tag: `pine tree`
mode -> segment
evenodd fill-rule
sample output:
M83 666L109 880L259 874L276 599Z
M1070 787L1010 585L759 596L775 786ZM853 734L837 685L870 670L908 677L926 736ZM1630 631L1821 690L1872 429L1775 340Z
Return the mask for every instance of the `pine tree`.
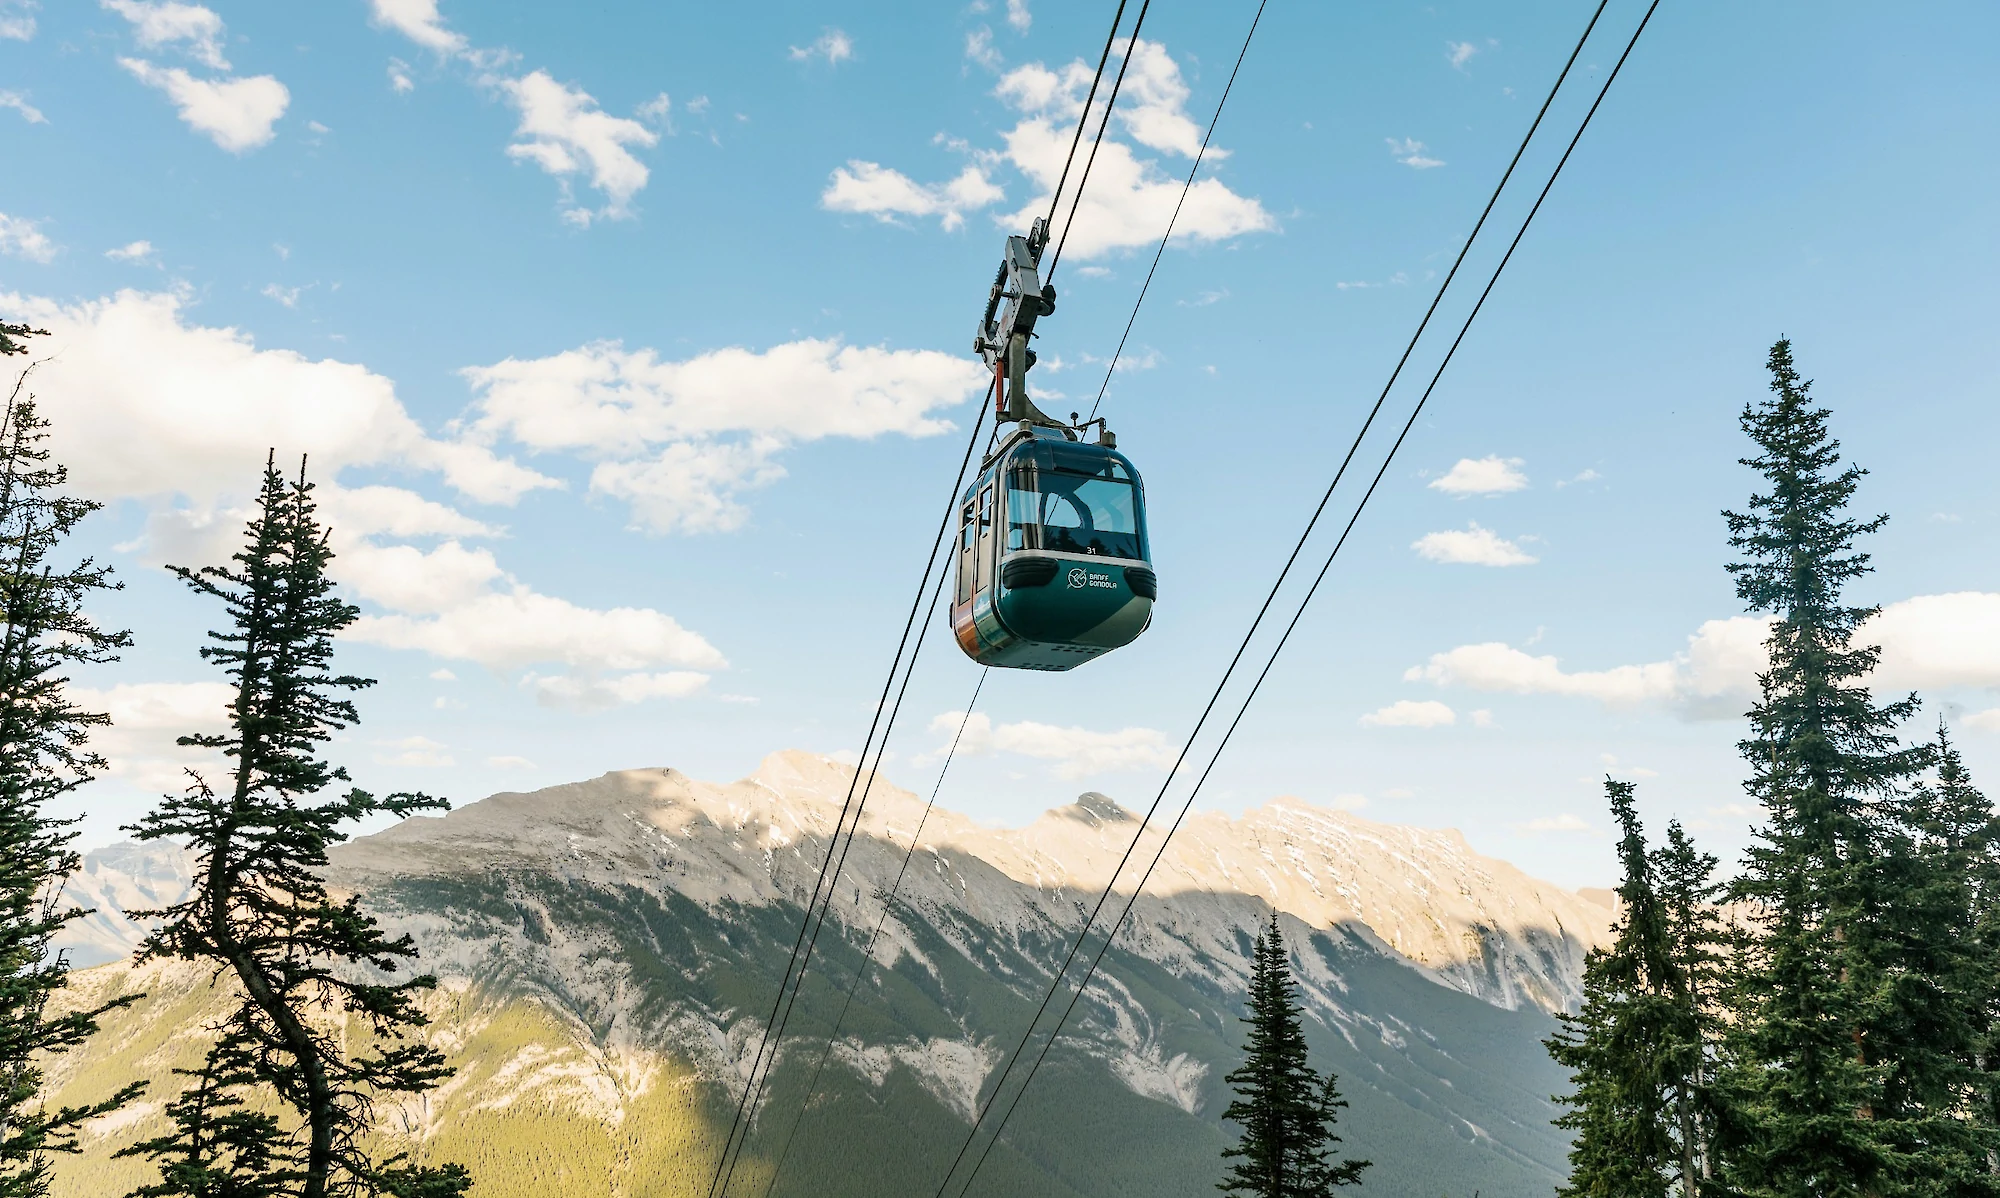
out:
M1928 750L1900 745L1894 730L1915 712L1915 697L1877 704L1866 685L1880 651L1854 642L1855 630L1877 609L1844 603L1844 589L1872 568L1855 540L1880 528L1887 517L1856 521L1846 510L1864 471L1841 463L1838 444L1827 432L1829 412L1814 403L1782 339L1769 356L1772 396L1746 406L1740 423L1760 452L1745 461L1769 482L1744 513L1726 512L1731 544L1745 559L1728 567L1748 608L1774 616L1761 698L1750 714L1753 734L1740 745L1753 773L1745 785L1767 816L1732 893L1754 913L1743 949L1732 969L1724 1091L1729 1109L1725 1179L1744 1195L1823 1198L1924 1192L1924 1160L1909 1147L1926 1133L1917 1124L1940 1115L1899 1104L1887 1084L1922 1030L1895 1001L1902 946L1894 941L1894 810L1927 760Z
M1584 967L1584 1001L1578 1013L1559 1016L1564 1028L1545 1043L1553 1059L1572 1071L1573 1094L1556 1099L1570 1108L1555 1124L1573 1132L1570 1178L1558 1192L1564 1198L1666 1198L1682 1157L1671 1127L1669 1063L1679 1022L1674 1000L1685 988L1679 979L1667 909L1656 886L1651 860L1633 802L1634 784L1605 779L1606 795L1621 831L1619 913L1612 945L1591 952Z
M1652 854L1652 866L1667 928L1669 972L1665 975L1670 1003L1662 1050L1662 1069L1678 1152L1679 1192L1682 1198L1695 1198L1714 1187L1714 1144L1718 1114L1713 1078L1722 1025L1720 1005L1726 959L1723 950L1729 943L1715 906L1726 889L1714 880L1718 858L1698 851L1678 821L1669 822L1667 843Z
M1941 1115L1916 1121L1904 1150L1924 1160L1923 1172L1944 1192L1959 1195L2000 1195L2000 1123L1996 1123L1990 1053L1996 1014L2000 1014L2000 945L1995 944L1995 884L2000 881L2000 826L1992 807L1974 785L1942 722L1933 749L1937 764L1935 783L1919 783L1904 814L1905 851L1896 855L1899 931L1905 955L1895 986L1896 1009L1920 1030L1886 1082L1892 1106Z
M76 525L100 505L65 494L66 472L44 448L49 423L38 414L23 371L0 414L0 642L0 1198L47 1193L47 1153L73 1150L82 1121L118 1108L142 1088L136 1083L93 1105L49 1110L40 1102L43 1057L76 1047L97 1030L97 1018L124 1002L51 1016L47 1000L67 982L68 962L48 945L64 923L85 913L62 905L62 883L78 864L70 823L49 813L51 804L91 780L106 763L87 746L91 730L109 724L107 716L77 707L66 693L68 669L110 662L131 637L100 628L83 610L97 592L115 588L109 569L90 560L62 562L60 550ZM0 354L26 352L14 339L38 332L25 326L0 324Z
M1249 1025L1245 1063L1225 1078L1237 1095L1222 1116L1243 1128L1239 1144L1224 1151L1223 1158L1236 1160L1218 1189L1248 1198L1328 1198L1338 1186L1358 1184L1369 1160L1337 1160L1333 1154L1342 1139L1332 1130L1343 1107L1332 1072L1322 1077L1310 1064L1288 956L1275 914L1255 943L1245 1023Z
M235 687L227 734L183 737L179 743L219 750L232 762L226 790L219 795L197 771L183 796L169 796L133 830L142 839L174 839L190 845L198 860L191 897L158 915L166 921L143 946L141 958L176 957L210 964L237 983L241 999L215 1031L217 1037L191 1087L169 1109L173 1130L126 1150L160 1160L164 1176L143 1195L328 1197L388 1194L403 1198L444 1198L470 1188L462 1166L418 1167L402 1153L377 1161L367 1146L376 1099L429 1091L451 1074L438 1051L409 1037L427 1021L413 1000L436 982L427 974L393 983L375 982L418 954L409 936L389 938L353 897L335 901L321 878L329 847L345 839L344 824L381 812L403 815L446 805L423 794L373 795L355 788L330 799L320 795L349 776L316 756L322 744L359 718L349 693L372 682L330 672L334 636L359 614L336 597L326 571L332 557L304 471L290 484L267 462L258 507L233 568L173 569L193 590L222 602L229 630L211 633L201 656L222 666ZM327 1013L342 1013L365 1029L354 1052Z

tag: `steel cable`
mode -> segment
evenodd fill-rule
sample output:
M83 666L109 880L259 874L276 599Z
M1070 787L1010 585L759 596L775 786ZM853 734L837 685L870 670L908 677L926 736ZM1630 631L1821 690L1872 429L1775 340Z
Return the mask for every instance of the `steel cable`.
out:
M984 1161L1098 969L1178 829L1311 602L1358 521L1526 233L1661 1L1652 0L1647 10L1500 260L1398 435L1244 699L1201 774L1113 924L995 1129L959 1193L964 1198Z

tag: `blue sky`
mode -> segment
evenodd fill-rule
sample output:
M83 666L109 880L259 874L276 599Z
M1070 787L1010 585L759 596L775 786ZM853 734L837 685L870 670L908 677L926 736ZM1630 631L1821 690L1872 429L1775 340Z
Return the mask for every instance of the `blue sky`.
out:
M265 448L312 454L362 621L342 661L381 680L338 752L365 786L474 797L653 764L726 780L777 748L856 749L978 396L968 337L1003 238L1044 193L1113 5L552 6L368 0L313 6L0 0L0 311L50 327L36 381L80 488L108 502L83 538L128 584L100 610L139 641L121 666L81 679L124 723L105 741L116 768L82 800L87 842L111 840L184 762L170 740L216 719L216 686L194 651L214 614L159 568L225 554ZM1735 414L1764 387L1763 354L1785 334L1868 478L1860 502L1893 515L1859 599L1883 603L1884 688L1919 688L1983 773L2000 771L2000 549L1994 484L1997 80L1984 56L2000 25L1993 7L1666 1L1201 799L1234 810L1288 793L1386 821L1462 827L1476 847L1568 884L1605 883L1612 868L1597 780L1635 776L1648 818L1680 817L1727 859L1746 841L1735 748L1758 639L1731 594L1720 511L1749 494ZM1311 6L1273 0L1103 409L1146 477L1162 596L1154 626L1135 646L1066 676L996 674L941 801L1010 824L1091 788L1144 805L1583 23L1589 4ZM1054 407L1088 407L1254 6L1154 5L1059 274L1037 382ZM887 772L922 790L977 676L933 617ZM1615 0L1550 120L1565 139L1643 7ZM1446 343L1434 333L1388 407L1396 425ZM1523 164L1537 186L1561 145L1552 137ZM1509 233L1533 194L1523 187L1495 215ZM1443 307L1439 335L1462 319L1472 288ZM1467 263L1483 282L1499 239Z

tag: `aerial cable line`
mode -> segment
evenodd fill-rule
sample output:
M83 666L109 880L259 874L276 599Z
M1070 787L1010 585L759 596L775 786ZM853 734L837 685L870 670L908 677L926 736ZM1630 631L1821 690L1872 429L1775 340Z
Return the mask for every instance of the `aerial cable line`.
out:
M1119 0L1096 71L1077 125L1064 167L1052 196L1047 222L1052 224L1089 115L1092 104L1117 36L1118 29L1128 0Z
M1260 0L1257 10L1187 177L1136 300L1131 314L1108 365L1106 374L1091 408L1086 422L1095 419L1153 278L1203 159L1268 0Z
M732 1143L737 1142L739 1129L747 1141L751 1096L767 1054L775 1058L774 1030L778 1027L787 989L793 985L793 978L822 888L826 889L830 900L837 873L830 874L840 833L854 804L856 786L861 776L858 770L848 789L801 924L751 1068L743 1088L708 1189L709 1198L716 1198L726 1170L731 1167ZM958 499L996 383L990 381L979 408L937 533L863 745L862 761L873 743L917 620L924 607L924 596L958 503Z
M931 793L910 836L909 844L891 886L882 900L883 907L862 955L862 960L848 989L823 1049L816 1063L797 1113L782 1145L778 1158L764 1192L764 1198L769 1198L786 1162L812 1098L816 1095L819 1080L860 984L873 962L874 954L889 916L896 902L915 849L932 812L990 671L990 667L981 670L971 696L948 748Z
M749 1104L741 1141L723 1176L716 1198L725 1198L747 1142L756 1112L777 1063L777 1050L803 988L805 975L817 942L835 900L835 886L830 884L816 918L807 910L812 929L798 967L798 975L770 1041L773 1047ZM872 764L865 751L857 766L856 779L867 776L845 838L833 863L832 876L836 882L859 831L868 798L877 779L889 737L898 716L923 645L922 637L914 644L880 741L876 744ZM948 557L932 592L929 607L936 608L953 563ZM836 824L835 841L839 841L839 828Z
M1335 543L1253 683L1135 887L1126 900L1069 1001L975 1163L959 1193L963 1198L1090 982L1180 826L1323 582L1334 562L1500 278L1651 19L1661 0L1652 1L1497 265Z
M1142 0L1142 5L1137 17L1112 88L1107 100L1107 105L1088 156L1060 236L1045 276L1045 281L1052 281L1069 233L1072 229L1080 201L1096 156L1105 136L1127 70L1137 50L1139 34L1150 6L1150 0ZM1086 101L1079 128L1089 115L1090 102Z
M1577 60L1609 1L1600 0L1591 18L1444 279L1309 520L1228 665L1143 819L1139 828L1078 933L987 1099L982 1103L959 1150L934 1196L942 1198L1011 1074L1091 930L1180 769L1274 603L1387 398L1437 310Z
M800 939L796 940L770 1017L742 1093L709 1190L709 1198L719 1198L726 1192L737 1162L748 1139L752 1121L771 1069L775 1067L777 1050L793 1006L796 1002L819 930L831 905L847 849L842 848L837 859L833 854L833 842L829 841L828 856L822 860L821 872L801 925ZM1070 170L1111 50L1115 42L1126 0L1120 0L1098 67L1084 105L1073 142L1056 190L1051 199L1052 218ZM883 703L900 667L916 610L913 605L911 620L907 621L891 671L862 749L862 763L865 767L870 746L875 744L876 725L881 719ZM1129 63L1129 48L1126 60L1122 62L1118 79L1108 100L1104 118L1093 145L1092 158L1108 124L1125 68ZM892 731L901 700L901 691L882 730L881 744L875 746L876 761L879 766L883 747ZM854 799L854 789L862 774L858 768L856 776L851 784L833 835L835 841L839 840L841 830ZM932 550L931 562L927 563L925 580L943 542L953 509L949 507ZM972 447L970 442L953 491L953 507L957 501L957 487L962 484ZM860 807L855 807L854 822L847 829L847 846L851 847L853 837L859 830ZM1135 41L1150 0L1142 0L1142 10L1134 26L1133 37ZM873 776L871 770L869 783L863 787L860 806L864 807ZM1088 175L1088 163L1075 195L1079 200ZM911 652L912 669L921 645L921 641ZM910 675L905 671L902 687L906 690ZM821 906L820 895L823 887L826 894L825 904ZM813 929L810 940L806 939L809 924ZM815 920L814 906L821 907ZM940 575L939 590L943 587L943 575ZM979 428L975 422L974 443ZM827 867L829 860L833 863L830 873ZM921 603L921 583L917 602ZM805 941L801 957L801 940ZM796 979L793 973L794 965L797 969Z

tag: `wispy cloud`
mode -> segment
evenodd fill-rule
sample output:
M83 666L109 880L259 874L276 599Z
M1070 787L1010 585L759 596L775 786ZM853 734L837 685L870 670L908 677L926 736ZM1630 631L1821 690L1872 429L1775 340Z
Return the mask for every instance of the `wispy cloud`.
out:
M0 252L44 264L54 261L58 248L40 228L37 221L0 214Z
M819 38L806 46L790 46L789 56L792 60L802 62L822 58L829 66L853 58L853 41L848 34L837 28L827 28Z
M102 7L118 14L132 24L136 39L142 47L155 50L167 47L181 47L195 61L216 70L227 70L230 66L221 49L225 25L217 13L203 6L172 0L101 0Z
M1477 46L1471 42L1449 41L1446 46L1446 57L1453 68L1462 70L1469 61L1479 52Z
M1361 716L1358 723L1371 727L1403 727L1428 728L1454 725L1457 719L1456 713L1446 704L1433 700L1420 701L1400 700L1376 711Z
M1446 166L1445 161L1427 155L1425 143L1411 139L1385 138L1385 140L1393 157L1399 162L1414 169L1421 170Z
M104 256L110 260L132 263L146 263L153 260L155 249L149 240L137 240L120 247L105 251Z
M9 90L0 90L0 108L12 109L20 113L24 120L32 124L48 123L45 114L29 102L23 94Z

